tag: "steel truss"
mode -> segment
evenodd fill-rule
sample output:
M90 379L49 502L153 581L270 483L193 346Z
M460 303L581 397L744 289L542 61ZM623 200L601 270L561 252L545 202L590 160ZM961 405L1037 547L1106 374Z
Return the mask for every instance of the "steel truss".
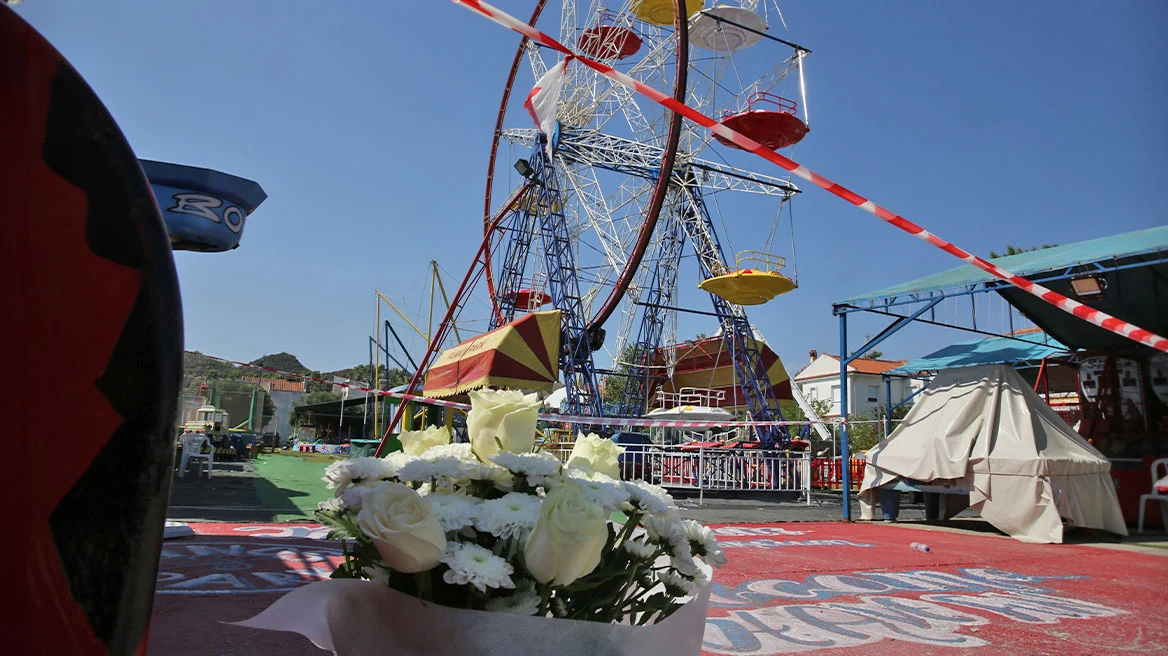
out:
M602 416L601 398L592 360L592 347L586 327L587 318L580 292L572 240L563 211L564 203L555 166L550 164L546 152L546 138L541 137L533 146L528 177L532 184L525 196L517 205L508 223L512 228L506 251L497 294L501 316L492 318L492 327L497 327L499 321L508 322L516 318L516 301L535 233L539 233L543 252L548 291L553 306L561 311L560 366L567 390L568 411L573 415Z

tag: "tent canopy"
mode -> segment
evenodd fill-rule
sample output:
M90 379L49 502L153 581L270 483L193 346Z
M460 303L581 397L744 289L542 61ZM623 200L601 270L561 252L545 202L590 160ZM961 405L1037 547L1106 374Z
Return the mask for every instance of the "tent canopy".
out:
M443 353L427 373L424 391L425 395L438 398L450 396L485 387L500 387L538 391L551 391L558 377L558 361L560 342L560 310L527 314L494 330L465 341Z
M896 375L909 375L925 371L932 371L988 364L1007 364L1015 366L1036 363L1048 358L1068 355L1067 348L1044 333L1036 332L1016 338L996 337L969 340L955 343L887 372Z
M1110 462L1048 407L1015 370L1004 365L987 365L946 370L939 373L894 432L865 455L867 466L860 494L865 517L870 517L874 489L905 479L925 483L951 482L970 493L970 506L1001 531L1021 540L1033 542L1062 542L1063 520L1074 526L1103 529L1123 535L1127 534L1110 474Z

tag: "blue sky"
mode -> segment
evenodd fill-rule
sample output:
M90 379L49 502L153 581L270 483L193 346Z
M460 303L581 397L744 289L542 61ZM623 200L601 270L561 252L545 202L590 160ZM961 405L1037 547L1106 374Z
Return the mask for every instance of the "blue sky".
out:
M184 304L187 348L243 361L271 352L290 351L312 369L330 370L366 361L376 287L422 310L426 266L437 258L454 286L477 246L486 160L497 100L518 37L448 2L118 1L87 3L29 0L16 9L73 63L109 107L140 157L214 168L260 181L270 198L250 217L241 248L224 254L176 253ZM1014 244L1064 243L1165 224L1161 195L1168 168L1167 4L1151 0L1112 2L809 2L782 4L791 37L814 51L806 63L812 131L795 152L796 159L979 255ZM956 260L817 189L809 188L795 202L799 288L750 314L792 370L802 365L808 349L836 352L839 334L830 302L954 266ZM904 332L881 347L889 357L916 357L967 335L922 325ZM765 234L773 217L745 217L733 237L737 248ZM855 320L851 343L879 330L879 322ZM499 7L526 16L531 0L497 0Z

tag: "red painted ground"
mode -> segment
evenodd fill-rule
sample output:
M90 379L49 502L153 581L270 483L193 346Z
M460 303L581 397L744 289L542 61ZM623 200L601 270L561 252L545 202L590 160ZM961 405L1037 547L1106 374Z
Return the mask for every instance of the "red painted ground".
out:
M731 562L717 574L706 633L706 654L771 654L830 651L843 655L960 652L1049 654L1168 653L1168 557L1086 546L1030 545L993 535L959 534L876 524L803 523L716 526ZM293 587L327 576L339 554L316 525L194 524L198 537L168 541L162 559L151 636L151 654L323 654L299 636L241 629L218 623L250 617ZM908 548L912 541L928 542L932 553L919 553Z

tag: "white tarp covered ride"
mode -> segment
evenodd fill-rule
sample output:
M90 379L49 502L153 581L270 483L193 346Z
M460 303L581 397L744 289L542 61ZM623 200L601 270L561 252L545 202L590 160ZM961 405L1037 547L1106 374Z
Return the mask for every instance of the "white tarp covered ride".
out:
M863 517L870 520L878 487L895 484L900 479L918 483L953 484L955 490L968 490L970 506L998 529L1022 541L1062 543L1064 519L1069 526L1101 529L1122 535L1128 535L1111 478L1109 461L1046 405L1017 372L1006 365L987 365L946 370L939 373L894 432L865 455L867 464L860 495Z

